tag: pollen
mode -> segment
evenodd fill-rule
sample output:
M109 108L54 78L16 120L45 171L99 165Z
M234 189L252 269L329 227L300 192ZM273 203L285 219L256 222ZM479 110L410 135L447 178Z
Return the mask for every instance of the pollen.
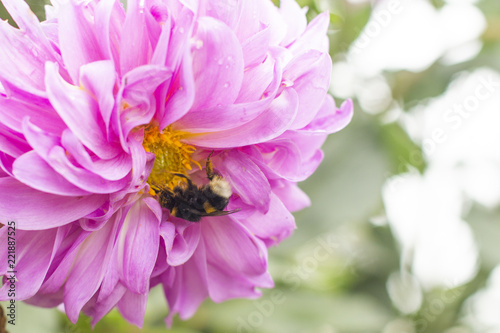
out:
M180 182L185 181L184 178L176 176L175 173L187 175L187 171L192 170L194 164L201 169L200 164L192 158L192 154L196 151L195 147L181 141L188 133L173 130L170 126L161 131L154 125L149 125L145 128L143 146L146 151L155 154L154 166L147 181L155 192L161 188L168 187L172 189Z

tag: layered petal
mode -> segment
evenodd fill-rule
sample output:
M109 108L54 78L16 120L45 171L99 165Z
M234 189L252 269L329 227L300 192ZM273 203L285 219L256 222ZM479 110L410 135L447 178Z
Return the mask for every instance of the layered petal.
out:
M246 155L236 150L233 150L218 156L217 156L220 161L214 165L219 166L220 171L230 182L234 190L244 202L253 206L265 213L269 208L269 196L271 191L269 183L267 179L259 167L255 164L248 160Z
M197 41L199 48L196 45L193 51L193 74L195 78L195 89L196 93L194 102L192 107L194 110L199 109L204 109L220 105L225 105L233 103L238 95L241 85L243 77L243 53L240 44L231 29L221 22L209 17L198 18L197 32L194 37Z
M266 242L267 247L268 246L277 244L290 235L296 227L293 216L281 201L278 196L271 192L269 210L264 214L257 210L250 216L241 221L244 226L253 234Z
M227 217L223 218L218 218L216 222L201 224L207 259L207 280L210 297L217 303L231 298L240 297L254 298L261 294L255 287L270 287L274 285L267 271L267 253L265 245L249 232L246 228Z
M15 238L17 252L14 260L9 262L16 264L2 269L2 272L6 277L15 276L14 281L5 282L0 289L0 299L5 301L11 298L8 294L11 287L11 282L14 282L15 296L15 300L23 300L32 296L38 291L44 279L55 251L57 244L55 244L57 231L53 229L42 231L17 231ZM5 226L0 234L1 239L5 242L7 241L7 229ZM3 266L8 264L7 254L0 255L5 258ZM3 251L7 252L7 245Z
M92 96L82 89L69 84L63 80L57 72L57 68L55 64L47 62L46 67L47 72L46 79L47 92L50 100L55 109L64 122L86 147L102 158L113 158L118 152L118 146L107 141L105 131L103 120L99 116L99 109L98 104L92 97Z
M140 200L131 207L125 219L118 238L118 255L117 260L121 264L120 279L129 291L138 294L146 295L149 288L149 279L155 263L158 252L159 240L159 226L160 222L159 217L149 206L146 201L151 205L159 206L158 202L152 200L152 198L145 198L144 200Z
M194 134L187 138L186 141L192 144L204 147L223 148L229 148L254 144L270 140L282 134L290 125L293 121L297 112L298 106L298 97L295 91L289 89L285 89L280 96L273 100L268 109L252 120L243 125L227 130L213 132Z
M16 221L18 228L24 230L40 230L47 229L67 224L94 211L98 208L107 200L107 196L95 194L84 196L62 196L38 191L21 183L15 179L10 177L0 178L0 220L3 224L6 221Z
M91 62L105 59L99 46L96 35L95 27L89 16L90 8L83 3L77 3L72 0L57 5L59 13L58 17L60 50L63 60L72 80L73 84L78 84L80 75L80 67Z
M65 284L64 295L65 310L68 317L73 323L76 323L79 313L87 301L89 301L94 294L98 289L110 260L115 237L121 216L118 214L101 229L94 232L85 239L80 246L76 255L73 266Z

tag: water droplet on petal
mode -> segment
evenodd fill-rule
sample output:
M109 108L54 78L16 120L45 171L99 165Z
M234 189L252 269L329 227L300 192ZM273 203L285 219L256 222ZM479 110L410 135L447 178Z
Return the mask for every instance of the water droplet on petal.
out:
M195 43L195 48L197 49L201 49L203 46L203 41L201 40L197 40Z
M218 65L222 65L223 63L223 59L219 59L218 61Z
M223 87L224 85L224 88L227 88L231 85L229 84L231 83L228 82L224 83Z
M180 27L179 29L179 33L183 34L185 31L183 27Z

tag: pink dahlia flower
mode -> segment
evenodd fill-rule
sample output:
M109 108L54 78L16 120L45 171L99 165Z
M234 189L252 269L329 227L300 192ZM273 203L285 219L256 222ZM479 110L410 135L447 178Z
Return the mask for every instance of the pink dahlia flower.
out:
M350 100L337 109L328 91L331 67L326 34L330 16L324 12L307 25L303 10L292 0L282 0L278 9L268 0L128 0L126 11L117 0L55 2L47 8L47 21L39 22L22 0L2 0L20 29L0 21L0 223L15 221L16 299L47 308L61 305L73 323L82 311L93 318L94 324L115 306L129 322L141 326L150 287L162 284L170 308L167 323L176 314L188 319L207 296L217 302L237 297L258 298L260 289L274 286L267 269L267 248L289 236L295 227L291 213L308 205L308 197L295 185L313 173L323 157L320 147L328 135L346 126L353 114ZM239 211L230 215L203 217L200 223L185 221L159 203L159 191L185 185L188 179L174 174L183 174L198 185L208 183L205 162L210 153L214 171L228 182L232 190L227 209ZM7 228L0 228L0 275L8 276ZM8 300L8 282L0 288L0 300Z

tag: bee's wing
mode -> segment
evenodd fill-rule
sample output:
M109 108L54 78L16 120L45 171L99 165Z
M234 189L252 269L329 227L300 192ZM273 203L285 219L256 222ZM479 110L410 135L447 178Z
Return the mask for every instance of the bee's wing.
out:
M241 208L239 208L229 211L216 211L209 213L204 212L199 215L203 216L223 216L238 212L239 210L240 212Z

